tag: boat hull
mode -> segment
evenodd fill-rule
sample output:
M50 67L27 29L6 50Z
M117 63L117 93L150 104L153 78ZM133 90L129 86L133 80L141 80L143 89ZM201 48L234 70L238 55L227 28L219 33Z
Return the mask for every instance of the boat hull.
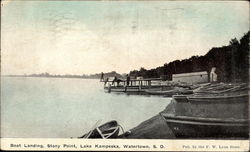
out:
M103 138L99 132L97 130L96 128L88 138ZM119 129L116 129L115 132L113 132L111 136L108 137L110 138L117 138L119 133Z
M217 97L198 97L190 96L192 97L184 96L173 96L173 99L171 104L173 104L175 111L175 115L180 116L196 116L206 118L224 118L247 119L248 117L248 108L249 100L248 95L239 95L239 96Z
M248 113L249 99L248 94L235 94L229 93L231 94L207 95L193 95L189 96L179 95L174 96L171 102L163 113L161 114L170 128L171 128L175 135L180 138L249 138L249 117Z
M181 117L165 115L164 114L162 115L168 125L172 130L174 133L176 137L185 138L248 138L249 136L249 130L248 119L236 120L229 119L225 120L221 119L222 120L214 119L199 119L192 117Z
M92 130L86 134L79 138L117 138L119 134L120 129L118 124L117 121L111 121L109 122L108 122L98 127L93 130Z
M145 92L151 95L160 95L169 96L170 97L174 95L185 94L190 94L194 93L190 90L182 91L176 90L172 89L174 90L162 91L157 91L145 90Z

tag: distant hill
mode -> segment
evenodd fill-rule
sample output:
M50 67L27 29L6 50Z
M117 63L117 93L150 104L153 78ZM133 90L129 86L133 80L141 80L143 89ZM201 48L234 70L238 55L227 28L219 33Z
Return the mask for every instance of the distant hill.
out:
M250 32L247 32L239 41L235 38L229 42L229 45L216 48L211 48L206 55L202 56L193 56L187 59L181 60L176 60L159 67L147 70L143 68L136 70L130 71L130 76L142 76L145 78L165 77L165 79L171 80L172 74L185 73L192 72L205 71L209 72L213 66L217 68L216 72L218 75L218 80L223 82L242 81L248 81L249 54L249 40Z

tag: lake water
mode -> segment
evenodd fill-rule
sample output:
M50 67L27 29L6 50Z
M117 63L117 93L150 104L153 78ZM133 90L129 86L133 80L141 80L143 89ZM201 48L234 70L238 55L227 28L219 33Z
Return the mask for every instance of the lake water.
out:
M89 131L96 123L98 121L102 124L111 120L117 120L123 127L125 131L130 129L142 122L157 114L165 108L170 101L170 98L165 98L157 96L148 96L132 95L109 93L105 93L103 89L103 84L97 80L79 79L51 78L36 78L14 77L1 77L1 137L34 138L61 138L78 137Z

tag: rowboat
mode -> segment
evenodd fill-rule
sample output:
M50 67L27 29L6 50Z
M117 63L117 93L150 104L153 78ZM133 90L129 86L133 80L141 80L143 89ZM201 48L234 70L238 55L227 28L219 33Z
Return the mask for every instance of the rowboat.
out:
M145 90L146 93L152 95L162 95L170 97L173 95L184 94L192 94L193 92L194 91L185 88L177 87L170 87L166 90L160 89L158 87L157 91L156 89L149 89Z
M118 121L113 120L113 121L108 122L92 130L80 137L78 138L101 138L105 139L110 138L114 138L118 137L119 132L120 128L120 125L116 122Z
M247 119L223 118L224 119L214 118L195 117L187 116L174 116L170 114L162 113L161 114L162 116L174 133L176 137L187 138L216 138L235 137L248 138L248 134L249 128Z
M194 138L211 137L248 137L248 106L249 102L248 89L245 84L235 84L231 85L225 84L212 84L212 86L207 86L203 88L191 95L174 95L172 99L165 112L161 114L164 119L169 126L173 131L177 137L190 137ZM217 90L221 93L216 93Z
M178 94L179 92L175 90L160 91L149 90L145 90L146 93L152 95L159 95L170 96Z
M175 95L172 100L175 106L175 111L177 115L190 116L199 116L208 118L212 117L217 118L239 118L239 119L243 118L247 118L248 108L248 103L249 99L248 94L243 94L241 95L236 95L230 96L232 95L224 96L197 96L199 97L193 96L187 96Z
M247 83L218 83L212 84L211 83L199 88L194 91L195 95L203 95L210 94L214 95L218 94L218 95L230 93L230 94L241 93L245 91L245 94L248 90L248 88L249 88Z

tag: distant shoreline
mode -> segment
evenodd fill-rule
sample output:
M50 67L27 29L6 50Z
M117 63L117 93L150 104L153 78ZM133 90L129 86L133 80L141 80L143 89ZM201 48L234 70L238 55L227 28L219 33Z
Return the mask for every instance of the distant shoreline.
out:
M79 75L71 74L61 74L63 75L57 74L51 74L47 72L43 73L37 74L19 74L15 75L9 74L1 75L1 77L30 77L47 78L69 78L86 79L100 79L102 74L103 73L98 73L88 75L86 74ZM123 77L118 73L117 73L114 71L110 72L104 73L103 74L107 77L112 77L116 76L119 77Z
M81 79L100 79L98 78L94 78L80 77L72 77L68 76L70 77L66 76L32 76L18 75L1 75L1 77L27 77L42 78L66 78Z

